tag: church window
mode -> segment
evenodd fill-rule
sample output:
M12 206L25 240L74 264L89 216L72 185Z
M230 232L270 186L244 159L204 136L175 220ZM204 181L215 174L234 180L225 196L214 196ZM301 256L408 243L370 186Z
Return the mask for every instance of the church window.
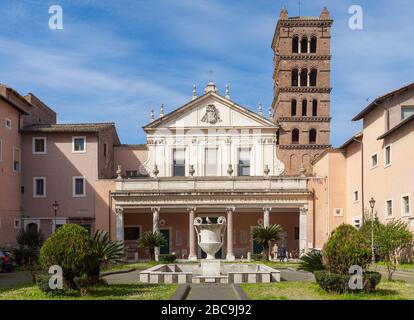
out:
M174 149L173 152L173 176L185 176L185 149Z
M251 152L250 148L243 148L239 149L239 154L238 171L238 175L241 176L250 176L250 150Z

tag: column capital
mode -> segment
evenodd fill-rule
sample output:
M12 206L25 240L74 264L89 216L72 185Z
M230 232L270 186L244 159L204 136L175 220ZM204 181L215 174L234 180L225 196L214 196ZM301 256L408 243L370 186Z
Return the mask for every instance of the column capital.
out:
M160 211L160 207L151 207L151 212L153 213L157 212L158 214Z
M124 208L122 207L117 206L116 208L115 206L115 212L117 216L122 216L123 214Z
M300 206L299 211L300 215L307 215L308 211L308 206L306 205L301 207Z
M194 206L189 206L188 205L187 210L189 213L192 212L196 212L197 208Z
M263 211L266 211L271 212L272 211L272 207L263 207Z
M227 207L226 208L226 213L230 213L229 212L233 213L235 211L235 207L233 206L229 206Z

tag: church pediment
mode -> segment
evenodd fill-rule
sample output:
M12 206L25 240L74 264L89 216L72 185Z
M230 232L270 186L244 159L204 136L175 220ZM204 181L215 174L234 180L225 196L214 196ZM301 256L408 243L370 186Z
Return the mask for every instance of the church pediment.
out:
M235 103L229 99L223 97L213 92L210 92L194 100L144 127L144 129L169 128L207 128L211 127L224 128L237 128L241 127L256 128L276 128L276 124L258 114L251 111Z

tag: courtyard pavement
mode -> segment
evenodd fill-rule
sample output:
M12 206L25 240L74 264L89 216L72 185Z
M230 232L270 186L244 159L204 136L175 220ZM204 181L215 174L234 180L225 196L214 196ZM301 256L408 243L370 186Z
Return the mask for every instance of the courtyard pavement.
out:
M0 273L0 288L14 287L15 286L24 284L28 284L32 283L32 278L30 273L29 272L17 271L13 271L15 272L7 273Z
M189 293L185 300L238 300L237 296L232 286L227 284L191 284Z

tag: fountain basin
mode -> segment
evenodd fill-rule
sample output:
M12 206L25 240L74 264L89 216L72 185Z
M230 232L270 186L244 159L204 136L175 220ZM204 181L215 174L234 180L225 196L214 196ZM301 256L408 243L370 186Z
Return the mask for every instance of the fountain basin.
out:
M147 283L259 283L280 282L280 271L264 265L258 264L241 264L237 263L233 264L221 263L220 268L220 274L208 275L204 274L200 264L168 264L158 265L140 272L140 281Z

